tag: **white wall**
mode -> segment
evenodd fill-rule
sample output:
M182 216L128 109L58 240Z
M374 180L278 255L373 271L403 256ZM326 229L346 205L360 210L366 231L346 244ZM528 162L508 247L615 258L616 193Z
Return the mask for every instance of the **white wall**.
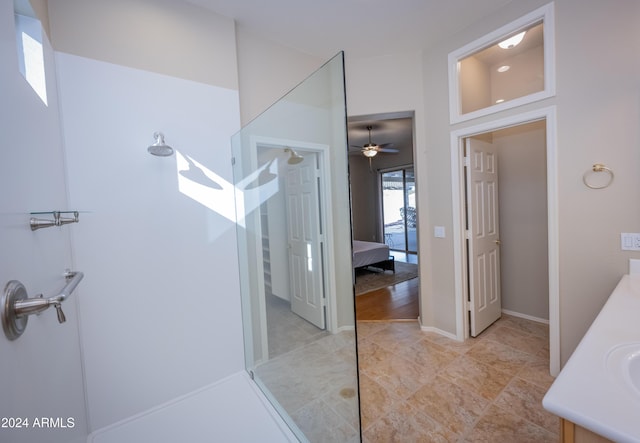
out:
M61 53L58 60L71 203L88 211L84 225L74 233L75 256L86 272L86 298L81 302L82 334L91 425L94 430L243 369L242 339L235 231L233 222L223 216L229 208L210 208L209 197L227 203L233 209L233 192L230 165L230 136L238 127L237 92ZM217 175L196 199L180 191L182 176L177 168L178 155L167 158L152 157L146 150L156 129L164 132L168 143Z
M111 0L107 2L99 0L57 0L48 3L54 49L71 54L99 59L104 61L226 88L237 89L238 79L235 41L234 37L235 25L232 20L186 2L178 2L171 0Z
M84 270L87 296L81 305L82 337L91 431L243 370L244 366L233 199L230 138L239 128L234 22L188 4L177 6L170 2L145 0L108 2L63 0L48 5L57 52L71 204L88 211L81 229L73 235L74 253ZM158 129L180 154L167 158L152 157L146 149ZM193 165L191 186L178 170L188 169L184 155L207 168L205 179Z
M238 79L240 87L241 120L243 127L292 89L327 61L268 41L239 25L236 30L238 69Z
M640 59L629 54L640 54L640 3L633 0L616 0L611 2L562 0L556 3L557 20L558 112L558 149L560 200L560 280L561 296L560 303L562 360L566 361L623 274L628 272L628 258L640 258L640 253L620 250L620 232L640 232L640 176L636 167L640 164ZM616 178L612 186L602 190L590 190L582 183L582 175L596 163L604 163L614 171Z
M76 268L71 252L69 235L78 225L48 228L32 232L29 227L29 211L69 210L66 193L62 142L57 105L56 79L53 52L47 41L44 45L49 107L44 105L19 72L14 29L13 2L0 2L0 131L3 141L0 165L0 287L3 291L8 280L18 280L24 284L30 297L55 295L65 284L63 274L66 268ZM63 324L58 323L54 309L29 318L25 334L11 342L0 331L0 371L5 381L0 387L0 417L28 418L30 427L21 429L0 428L0 441L15 443L41 441L66 443L85 440L87 430L76 304L85 293L83 281L63 306L67 321ZM74 428L59 429L35 428L32 419L42 417L62 417L65 422L69 417L74 420Z

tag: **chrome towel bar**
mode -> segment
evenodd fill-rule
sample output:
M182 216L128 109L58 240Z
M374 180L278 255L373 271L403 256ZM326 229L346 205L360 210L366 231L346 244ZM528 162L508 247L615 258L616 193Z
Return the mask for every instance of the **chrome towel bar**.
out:
M9 340L15 340L23 333L26 328L28 316L34 314L39 314L52 306L56 309L59 323L63 323L67 320L61 307L61 303L68 298L75 289L84 276L83 272L76 272L68 271L65 273L66 285L55 295L45 299L41 294L33 298L29 298L26 290L22 283L16 280L12 280L8 282L5 288L0 307L1 310L2 324L5 334Z

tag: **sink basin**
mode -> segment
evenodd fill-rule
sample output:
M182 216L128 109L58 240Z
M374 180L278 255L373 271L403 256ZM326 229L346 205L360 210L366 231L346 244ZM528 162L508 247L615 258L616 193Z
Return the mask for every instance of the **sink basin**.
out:
M608 353L606 359L607 368L610 375L619 383L628 390L630 387L635 396L640 396L640 343L630 343L619 345L611 349Z
M627 367L625 372L628 376L628 380L638 393L640 394L640 350L637 350L629 355L626 360L626 365Z

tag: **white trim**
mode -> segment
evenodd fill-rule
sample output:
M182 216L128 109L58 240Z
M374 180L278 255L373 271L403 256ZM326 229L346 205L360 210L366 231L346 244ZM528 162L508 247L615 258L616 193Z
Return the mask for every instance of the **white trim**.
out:
M355 325L345 325L347 326L342 326L336 329L334 333L333 331L332 333L337 334L344 332L356 331L355 330Z
M541 100L555 95L555 40L554 3L551 2L500 28L448 54L449 97L450 123L454 124ZM538 92L467 113L461 115L461 102L459 86L459 61L464 58L478 51L495 44L504 39L508 35L530 26L540 21L544 22L544 38L543 42L544 60L544 89Z
M464 138L539 120L546 120L547 182L548 235L549 295L549 319L550 371L552 375L557 375L560 370L559 302L559 241L557 161L557 127L555 105L464 128L452 131L450 140L451 146L452 190L454 260L456 320L456 338L463 341L468 335L468 320L465 309L466 281L466 265L464 245L464 225L463 216L464 194L462 185L464 176L461 146Z
M461 340L455 335L447 332L438 328L427 326L420 325L421 332L422 331L427 332L431 332L436 333L447 338L460 342Z
M501 313L515 317L521 318L539 323L547 324L548 325L549 324L549 320L536 317L525 314L520 313L513 311L502 309Z

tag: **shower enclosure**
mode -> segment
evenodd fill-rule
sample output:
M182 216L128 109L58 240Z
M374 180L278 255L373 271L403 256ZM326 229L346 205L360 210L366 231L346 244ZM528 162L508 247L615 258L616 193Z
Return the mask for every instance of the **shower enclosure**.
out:
M232 140L238 245L239 252L246 369L300 440L347 442L360 441L360 434L352 268L343 59L343 55L339 54L234 136Z

